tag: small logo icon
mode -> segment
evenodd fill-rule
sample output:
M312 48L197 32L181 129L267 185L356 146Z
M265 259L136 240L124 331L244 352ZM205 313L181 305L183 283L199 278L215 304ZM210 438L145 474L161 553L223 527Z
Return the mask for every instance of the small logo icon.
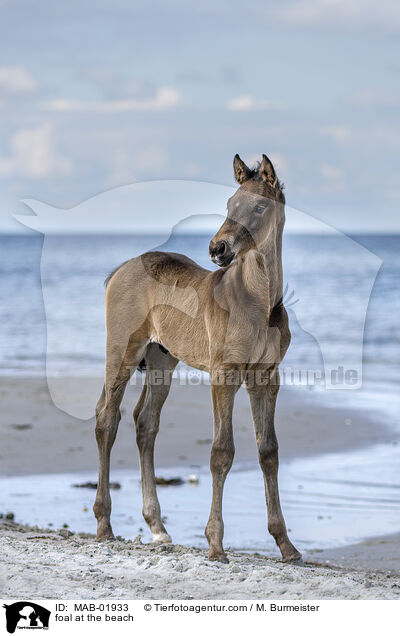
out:
M17 628L20 629L48 629L49 620L51 612L47 609L30 601L20 601L9 605L5 604L3 606L6 611L6 627L8 632L13 634Z

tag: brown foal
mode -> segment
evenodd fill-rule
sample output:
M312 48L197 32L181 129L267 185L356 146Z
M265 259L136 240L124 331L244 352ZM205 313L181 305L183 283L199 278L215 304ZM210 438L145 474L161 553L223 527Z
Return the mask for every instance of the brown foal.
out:
M234 159L234 172L239 188L229 200L227 218L210 243L210 257L221 268L212 272L202 268L185 256L172 253L148 252L121 265L109 278L106 291L106 313L107 335L105 383L96 410L96 436L99 453L99 480L94 510L98 524L98 540L113 538L110 520L111 504L109 488L110 454L120 419L120 405L128 379L139 365L146 366L146 379L142 393L133 414L140 457L144 517L151 530L154 541L169 542L170 538L162 521L154 474L154 445L159 426L161 409L169 393L173 371L179 360L191 366L210 373L214 421L214 435L210 463L213 484L211 510L205 533L209 544L209 559L227 562L223 544L222 502L224 482L233 462L234 450L232 414L235 395L242 383L246 384L250 399L260 464L264 476L269 528L285 561L297 561L302 557L289 540L280 504L278 486L278 446L274 425L275 404L279 388L279 365L289 345L290 337L287 314L282 302L282 260L281 255L285 200L281 185L270 160L264 155L256 169L249 169L237 154Z

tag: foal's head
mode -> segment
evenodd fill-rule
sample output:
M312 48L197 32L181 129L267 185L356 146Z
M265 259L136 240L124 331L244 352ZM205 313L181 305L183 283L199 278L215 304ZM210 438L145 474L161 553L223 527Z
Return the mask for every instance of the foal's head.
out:
M285 199L281 185L270 160L264 154L260 164L253 169L248 168L236 153L233 163L235 179L240 186L233 196L228 200L228 209L227 218L217 233L210 242L209 250L212 261L220 266L228 266L234 258L242 256L251 249L261 249L267 247L269 239L274 240L276 236L276 230L283 227Z

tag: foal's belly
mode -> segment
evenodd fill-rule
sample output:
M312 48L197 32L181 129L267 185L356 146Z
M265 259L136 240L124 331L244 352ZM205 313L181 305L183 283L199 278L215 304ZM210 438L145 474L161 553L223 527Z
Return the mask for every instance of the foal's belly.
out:
M247 368L254 365L258 366L269 367L280 363L282 358L282 337L279 329L262 327L253 329L244 324L242 328L222 331L216 323L209 333L204 321L188 319L177 315L173 318L170 313L168 317L160 315L160 320L156 322L152 336L152 340L157 342L167 349L172 355L189 366L204 371L210 372L217 369L236 368Z
M208 335L204 325L204 319L200 316L192 318L175 309L159 307L153 313L151 340L155 341L162 345L175 357L189 366L205 371L208 371L210 367L210 348Z

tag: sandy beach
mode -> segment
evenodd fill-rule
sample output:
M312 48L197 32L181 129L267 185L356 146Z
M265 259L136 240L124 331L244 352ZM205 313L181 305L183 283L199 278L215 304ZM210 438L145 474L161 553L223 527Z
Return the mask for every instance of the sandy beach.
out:
M7 598L36 594L35 598L56 598L61 592L65 597L86 598L395 598L399 596L400 553L398 536L374 537L352 546L312 551L304 555L305 566L298 567L282 564L278 559L254 554L229 552L230 565L208 563L205 551L187 547L142 545L140 540L96 543L93 536L24 525L25 519L16 517L14 521L2 521L0 534L1 596ZM3 441L0 462L2 476L50 474L96 470L97 451L94 439L94 420L78 420L58 410L52 402L44 379L4 378L1 383L2 408L0 418ZM280 395L276 422L282 461L359 449L380 442L396 443L393 431L378 421L375 414L351 410L338 402L337 408L325 408L309 392L282 388ZM156 451L156 474L162 474L162 468L192 469L208 464L212 433L212 424L209 386L176 386L172 390L164 409ZM139 386L129 386L123 402L123 416L112 456L112 467L138 469L138 456L131 413L140 391ZM257 461L254 437L247 394L240 389L237 397L234 416L236 454L234 462L251 465ZM82 379L63 380L65 390L72 394L82 392Z
M78 535L66 536L65 532L40 531L15 524L1 523L0 528L0 568L2 576L1 598L62 598L159 599L263 599L267 598L292 599L396 599L400 597L400 584L397 576L373 572L366 573L315 564L307 564L301 567L286 564L258 555L248 555L228 552L229 565L207 561L205 551L176 546L142 545L139 540L133 541L119 540L97 544L93 538Z

